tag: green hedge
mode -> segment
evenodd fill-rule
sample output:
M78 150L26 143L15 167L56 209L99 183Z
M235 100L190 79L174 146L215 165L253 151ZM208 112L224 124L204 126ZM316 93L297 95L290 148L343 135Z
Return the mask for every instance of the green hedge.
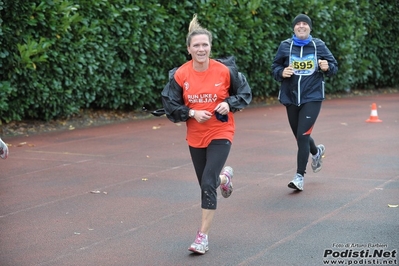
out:
M142 1L116 0L0 0L0 121L6 122L30 118L48 120L73 115L86 108L121 109L137 110L145 106L149 108L161 107L160 92L167 80L168 70L185 62L188 58L185 42L188 26L193 14L197 13L201 24L214 33L212 52L213 57L235 55L241 71L246 74L255 96L264 97L277 94L279 84L272 79L270 67L279 43L292 35L291 21L298 13L307 13L313 20L312 36L323 39L339 62L339 75L328 80L327 93L343 92L347 88L366 88L395 87L398 82L399 49L395 49L399 33L399 6L397 1L358 0L313 1L291 0L213 1L203 0L199 1L153 0Z

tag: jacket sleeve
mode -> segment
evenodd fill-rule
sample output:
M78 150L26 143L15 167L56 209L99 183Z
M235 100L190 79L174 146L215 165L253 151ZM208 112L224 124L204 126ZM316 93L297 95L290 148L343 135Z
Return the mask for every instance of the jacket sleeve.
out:
M239 110L244 108L249 105L252 99L252 92L250 87L246 79L245 75L238 71L236 76L231 77L230 92L230 96L224 100L230 105L230 110L233 112L239 111Z
M282 73L285 67L288 67L284 65L284 64L286 60L286 56L283 51L283 42L281 42L279 46L278 50L276 54L271 67L272 69L272 73L273 77L276 81L281 82L283 81Z
M215 59L227 66L230 72L230 80L229 97L223 100L228 103L231 111L235 112L246 107L251 102L252 98L252 92L250 87L246 79L245 75L238 71L235 60L235 56L228 56L230 57Z
M338 64L336 60L333 55L323 41L321 41L321 43L318 54L318 59L326 60L328 61L329 69L327 72L323 72L326 76L330 77L336 74L338 70Z
M169 120L175 123L180 122L184 122L188 120L189 116L189 108L184 104L182 87L178 84L174 78L174 74L178 68L173 68L169 73L169 80L161 93L163 106L166 115Z

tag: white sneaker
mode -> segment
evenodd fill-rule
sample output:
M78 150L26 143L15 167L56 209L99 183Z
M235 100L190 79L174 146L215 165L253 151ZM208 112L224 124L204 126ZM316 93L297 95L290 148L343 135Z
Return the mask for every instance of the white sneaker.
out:
M209 250L208 243L208 236L205 234L198 231L197 234L195 241L191 245L188 249L190 251L200 254L205 254L205 252Z
M9 153L7 144L2 141L0 137L0 158L5 159L8 157L8 153Z
M317 146L318 151L318 155L315 157L312 156L312 161L311 166L313 170L314 174L315 173L319 172L322 168L322 159L324 155L325 151L325 148L323 144L321 144Z
M289 188L296 189L300 191L304 190L303 189L304 182L303 180L304 178L301 174L297 173L294 178L288 185Z

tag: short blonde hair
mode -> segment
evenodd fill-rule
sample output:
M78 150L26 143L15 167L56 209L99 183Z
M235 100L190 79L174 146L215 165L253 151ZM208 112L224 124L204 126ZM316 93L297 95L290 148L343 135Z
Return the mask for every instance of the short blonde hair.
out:
M194 14L192 19L189 25L188 33L187 35L186 42L187 46L190 46L191 40L193 36L203 34L207 35L209 39L209 42L212 43L212 33L205 28L201 27L199 23L197 18L197 14Z

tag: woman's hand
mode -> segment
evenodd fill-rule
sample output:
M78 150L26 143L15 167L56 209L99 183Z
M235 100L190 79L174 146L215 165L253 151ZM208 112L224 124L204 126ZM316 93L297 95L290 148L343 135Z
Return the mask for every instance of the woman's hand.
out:
M229 113L230 109L230 108L227 102L222 102L218 104L214 110L215 111L222 115L227 115Z
M202 123L206 122L207 121L212 117L212 113L208 111L204 110L195 110L194 118L195 118L197 122Z

